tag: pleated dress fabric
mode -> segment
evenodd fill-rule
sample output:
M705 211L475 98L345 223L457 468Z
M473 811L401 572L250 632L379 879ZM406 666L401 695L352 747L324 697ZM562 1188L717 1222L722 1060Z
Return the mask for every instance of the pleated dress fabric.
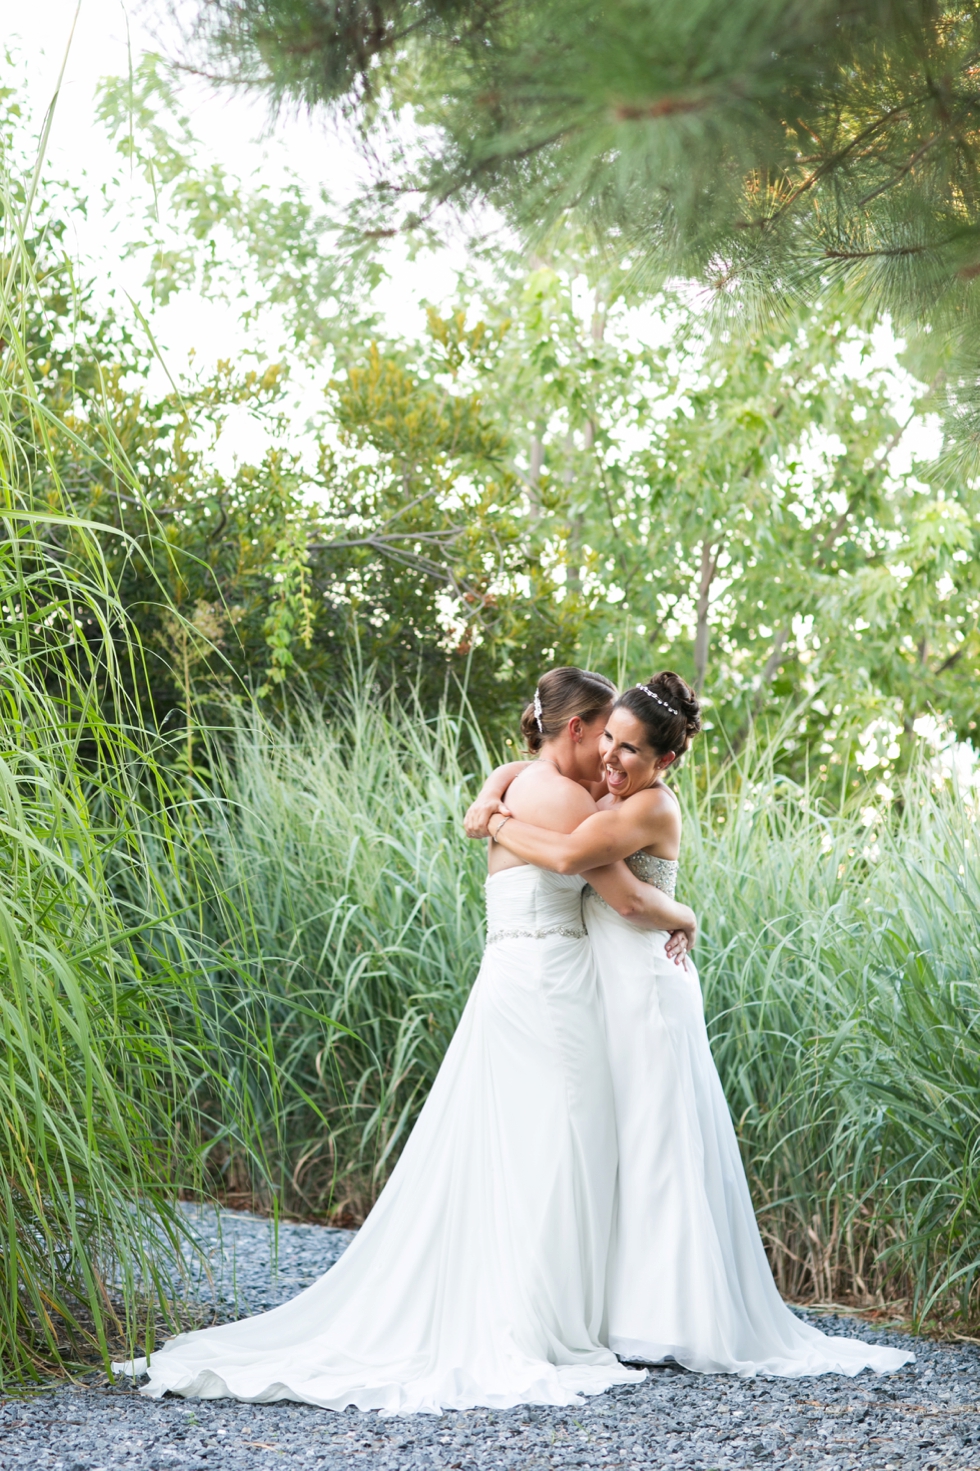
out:
M656 1363L670 1358L694 1372L797 1377L835 1372L851 1376L868 1367L880 1373L895 1370L914 1355L846 1338L829 1336L802 1322L781 1300L762 1245L730 1115L710 1049L698 976L690 960L685 971L666 957L664 932L639 930L612 910L589 888L582 905L597 964L615 1097L620 1163L617 1214L608 1285L608 1342L626 1361ZM641 853L627 860L634 874L672 894L677 864Z
M425 1106L384 1191L345 1254L317 1283L283 1306L262 1315L173 1338L146 1360L124 1367L150 1376L143 1394L268 1401L296 1400L339 1411L350 1405L392 1414L525 1404L566 1405L643 1375L621 1365L604 1341L604 1305L617 1169L613 1095L592 954L581 917L582 880L523 866L499 872L487 881L488 944L477 980Z

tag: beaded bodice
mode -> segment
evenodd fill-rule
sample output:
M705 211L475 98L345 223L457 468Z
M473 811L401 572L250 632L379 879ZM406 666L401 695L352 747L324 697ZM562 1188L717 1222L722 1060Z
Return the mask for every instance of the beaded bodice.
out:
M673 900L675 893L679 864L677 860L669 860L640 851L626 858L626 864L637 878L656 887ZM584 898L594 898L605 905L605 900L588 884L584 891Z

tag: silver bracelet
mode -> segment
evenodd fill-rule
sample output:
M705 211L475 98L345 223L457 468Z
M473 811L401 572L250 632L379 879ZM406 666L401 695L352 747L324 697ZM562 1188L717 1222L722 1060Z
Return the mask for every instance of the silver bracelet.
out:
M502 822L498 825L497 834L490 832L491 841L495 843L497 842L499 833L508 820L514 815L512 814L506 814L504 817Z

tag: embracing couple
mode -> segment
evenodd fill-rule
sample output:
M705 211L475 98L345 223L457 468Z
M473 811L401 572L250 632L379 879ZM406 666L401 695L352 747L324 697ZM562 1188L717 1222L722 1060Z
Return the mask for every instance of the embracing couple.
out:
M521 724L532 760L497 769L465 818L470 837L490 837L486 949L478 977L426 1104L384 1191L345 1255L312 1287L271 1313L173 1338L153 1357L123 1367L150 1376L143 1393L269 1401L285 1397L340 1411L348 1405L397 1413L532 1403L563 1405L644 1376L638 1365L670 1360L696 1371L795 1376L897 1369L911 1355L821 1333L796 1317L778 1295L763 1249L729 1113L710 1051L697 976L686 954L695 934L694 914L673 900L681 837L680 808L663 777L701 728L697 699L677 674L664 672L620 695L602 675L564 667L543 675Z

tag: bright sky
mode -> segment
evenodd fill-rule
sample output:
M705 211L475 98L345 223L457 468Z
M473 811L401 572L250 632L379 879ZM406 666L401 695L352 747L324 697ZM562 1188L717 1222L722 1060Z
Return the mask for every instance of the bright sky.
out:
M127 75L130 49L135 63L146 49L173 53L176 39L166 0L127 4L122 0L36 0L32 5L0 7L0 43L14 50L21 70L21 85L33 104L38 129L54 92L67 48L66 71L55 114L48 153L56 177L86 182L91 195L113 175L120 176L120 161L93 111L97 80L108 75ZM348 196L357 181L357 162L352 150L320 121L305 118L279 118L272 129L263 102L194 82L184 89L183 102L204 147L237 176L272 175L284 165L313 187L326 186L335 199ZM443 300L452 292L453 266L463 263L458 249L440 255L393 262L394 282L382 287L377 301L395 334L416 335L422 327L421 299ZM205 362L229 354L240 344L236 312L187 298L155 322L158 339L182 364L191 346ZM120 263L118 247L98 217L74 222L78 253L106 262L114 280L139 300L143 292L141 267L138 262Z
M128 171L95 115L95 90L101 77L126 75L145 50L175 55L179 41L165 0L35 0L31 6L0 6L0 44L15 55L17 84L30 102L38 134L65 64L47 154L53 176L76 183L95 203L110 183L117 219L129 185ZM204 150L237 177L273 179L286 168L315 190L325 186L335 200L348 198L358 183L358 160L351 145L338 138L322 119L281 117L272 125L263 101L189 80L181 99ZM166 308L153 310L145 285L146 259L123 258L121 239L97 207L70 219L68 245L83 262L94 264L96 279L115 292L115 309L125 311L124 290L153 322L154 339L175 378L180 376L193 349L196 368L205 372L221 358L237 359L246 349L264 346L245 335L235 304L204 300L191 290L179 293ZM396 240L387 255L391 277L378 288L374 300L393 336L415 337L424 329L423 301L448 302L465 255L461 243L409 260L403 245ZM266 429L243 411L232 411L214 455L221 470L229 471L233 461L261 457ZM290 416L298 439L309 416L320 408L326 371L292 378ZM140 217L146 192L138 173L131 186L134 215ZM150 391L167 392L166 375L158 368L151 376Z

